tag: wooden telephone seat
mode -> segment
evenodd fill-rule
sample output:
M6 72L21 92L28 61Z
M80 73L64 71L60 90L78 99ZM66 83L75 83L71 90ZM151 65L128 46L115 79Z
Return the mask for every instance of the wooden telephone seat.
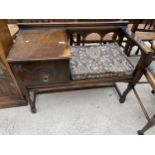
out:
M154 52L132 33L126 29L128 22L79 22L75 23L69 22L67 23L50 23L46 24L36 23L31 23L19 24L19 31L15 41L8 55L7 59L26 99L30 104L31 110L34 114L36 111L35 100L37 94L41 93L59 91L81 89L108 86L114 86L120 96L120 102L123 103L127 95L136 84L143 74L145 68L150 64L153 53ZM135 44L142 50L142 55L136 67L134 68L121 49L122 42L124 37L126 37ZM100 45L88 45L85 38L92 33L96 33L100 35ZM122 95L115 84L117 82L127 82L129 83L127 88ZM114 33L115 37L111 41L102 39L107 33ZM80 36L80 42L74 42L74 35ZM33 92L33 99L30 95L30 92ZM128 46L124 49L127 50Z

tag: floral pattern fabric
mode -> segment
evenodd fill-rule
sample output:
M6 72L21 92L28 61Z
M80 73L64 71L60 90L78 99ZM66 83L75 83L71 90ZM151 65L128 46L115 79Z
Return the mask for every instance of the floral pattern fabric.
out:
M73 46L71 47L72 55L70 62L70 66L72 78L74 80L90 79L94 78L118 76L129 75L133 74L132 73L134 68L133 66L127 58L117 43L108 43L103 45L97 46Z

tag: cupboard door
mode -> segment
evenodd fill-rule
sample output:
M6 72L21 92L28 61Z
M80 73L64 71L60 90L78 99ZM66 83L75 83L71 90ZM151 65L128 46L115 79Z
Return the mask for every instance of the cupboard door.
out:
M12 47L13 40L11 36L8 28L7 23L5 20L0 20L0 108L10 107L17 106L25 105L26 103L22 94L13 75L9 65L6 60L6 56L8 55L11 45Z
M0 108L2 108L18 106L26 105L27 104L23 97L21 95L16 88L16 87L10 75L5 66L2 62L1 60L0 62Z

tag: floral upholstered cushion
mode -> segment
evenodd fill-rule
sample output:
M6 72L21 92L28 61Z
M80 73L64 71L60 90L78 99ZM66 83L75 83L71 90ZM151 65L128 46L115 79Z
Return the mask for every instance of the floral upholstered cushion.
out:
M108 43L101 46L73 46L71 47L72 55L70 62L70 66L72 78L74 80L90 79L95 78L116 76L131 75L133 71L134 68L127 58L126 56L120 48L118 44L116 43Z
M149 69L155 78L155 61L152 61L149 67Z

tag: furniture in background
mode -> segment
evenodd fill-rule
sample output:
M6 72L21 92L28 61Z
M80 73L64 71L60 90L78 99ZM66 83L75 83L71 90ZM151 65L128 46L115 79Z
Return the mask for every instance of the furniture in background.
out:
M155 39L155 20L153 19L146 19L148 20L140 19L136 19L138 20L134 20L130 23L132 24L129 24L129 28L132 32L136 34L136 36L140 38L143 41L148 43L148 46L149 44L151 48L152 41ZM129 56L133 47L137 45L134 44L130 44L130 49L125 53ZM138 47L135 53L137 56L140 50Z
M19 24L19 30L16 39L9 52L7 59L22 91L26 100L30 103L32 113L36 112L35 100L37 94L41 93L58 91L82 89L96 87L111 86L115 87L120 97L120 102L123 103L128 93L132 90L143 74L144 70L151 62L153 51L147 46L131 32L127 30L127 26L128 22L77 22L79 23L71 22L65 23L52 23L47 24L35 23ZM135 69L120 48L124 37L127 37L130 42L135 44L142 50L142 54L140 59ZM113 33L117 36L112 41L106 42L103 41L101 45L93 45L85 41L85 38L92 33L96 33L101 37L103 37L109 33ZM116 86L115 82L128 82L128 87L122 95ZM73 41L74 38L74 34L82 36L82 44L78 45ZM127 50L127 45L124 49Z
M147 42L147 46L148 46L154 50L155 52L155 20L152 19L148 20L144 20L141 19L133 21L133 24L129 24L129 28L137 37L141 38L142 41ZM146 118L148 122L144 127L142 130L138 130L138 132L136 132L140 135L143 135L148 129L155 125L155 117L154 115L151 119L149 116L142 102L142 101L135 88L133 90L136 97ZM147 69L145 69L144 74L147 80L146 84L147 83L149 83L153 90L152 91L153 94L155 91L155 61L154 52L151 61L151 63ZM137 45L134 44L129 42L128 40L127 45L129 49L126 53L129 56L133 47ZM135 51L135 55L138 55L141 50L138 46L136 53ZM140 83L141 85L141 82Z
M0 108L4 108L9 107L26 105L26 101L25 101L21 91L20 90L15 78L11 70L9 65L6 60L7 55L13 43L13 41L9 31L6 23L4 20L0 20Z
M135 88L134 91L134 92L139 104L140 104L140 106L148 122L143 128L142 130L138 130L138 132L136 132L140 135L143 135L146 131L155 125L155 115L154 115L150 118L147 112L147 111L144 106L141 99L140 98L139 94L137 92ZM153 91L152 90L153 95L155 91L155 63L154 59L155 61L154 57L152 57L152 61L150 65L149 64L148 68L145 69L144 74L145 76ZM153 41L152 43L152 47L155 51L155 41Z

